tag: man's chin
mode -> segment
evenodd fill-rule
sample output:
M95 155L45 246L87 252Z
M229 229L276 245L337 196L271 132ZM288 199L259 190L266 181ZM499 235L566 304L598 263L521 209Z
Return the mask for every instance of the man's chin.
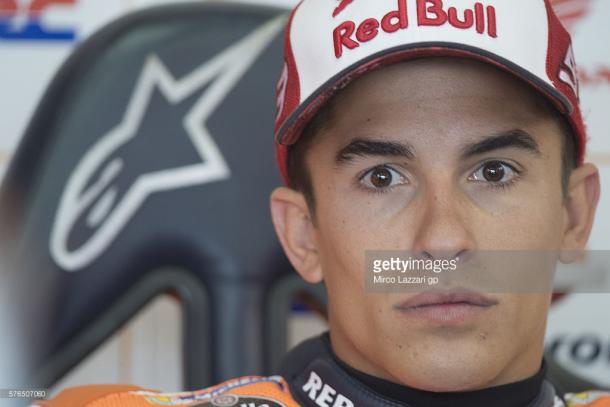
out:
M444 393L447 392L461 392L478 390L491 387L489 379L482 371L471 371L474 369L449 369L445 368L436 370L432 369L428 369L424 372L419 372L415 377L411 376L400 381L400 383L409 387L432 392Z
M446 348L435 351L434 347L430 346L410 353L409 361L402 366L393 366L390 370L395 380L401 384L418 389L435 392L459 392L477 390L498 385L499 377L502 373L503 364L499 362L496 356L490 354L486 355L481 353L480 346L478 351L462 349L458 346L451 349ZM400 360L397 356L394 360Z

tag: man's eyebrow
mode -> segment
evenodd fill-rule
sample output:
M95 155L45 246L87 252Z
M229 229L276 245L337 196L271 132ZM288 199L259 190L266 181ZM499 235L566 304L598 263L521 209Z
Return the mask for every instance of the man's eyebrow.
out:
M358 138L354 138L349 144L344 147L335 155L335 164L343 164L352 160L356 157L377 156L384 156L403 157L409 159L414 159L414 153L411 145L401 143L383 140L377 140Z
M466 159L481 154L505 148L515 148L525 150L536 155L541 155L540 149L538 144L530 134L523 130L519 129L509 130L486 138L471 145L466 146L463 150L461 156L462 159Z

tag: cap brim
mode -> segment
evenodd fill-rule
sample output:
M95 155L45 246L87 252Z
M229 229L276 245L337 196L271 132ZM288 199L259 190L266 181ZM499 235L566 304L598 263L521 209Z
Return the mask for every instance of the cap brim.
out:
M552 104L569 120L574 108L568 99L549 83L510 61L487 51L457 43L432 42L406 45L385 50L360 61L339 73L329 80L300 105L285 121L276 133L276 141L282 145L290 145L295 143L299 138L303 129L310 120L331 97L354 80L365 73L386 65L420 58L440 56L449 56L473 59L488 63L513 75L522 80L549 99Z

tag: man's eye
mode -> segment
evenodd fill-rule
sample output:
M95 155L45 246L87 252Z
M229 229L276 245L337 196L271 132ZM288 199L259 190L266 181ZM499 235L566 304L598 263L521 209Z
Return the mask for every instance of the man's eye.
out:
M491 183L500 186L504 186L516 180L520 173L512 166L501 161L489 161L480 166L469 178L469 180Z
M395 170L386 166L379 166L368 171L361 177L360 181L365 187L378 190L390 188L402 184L406 183L405 177Z

